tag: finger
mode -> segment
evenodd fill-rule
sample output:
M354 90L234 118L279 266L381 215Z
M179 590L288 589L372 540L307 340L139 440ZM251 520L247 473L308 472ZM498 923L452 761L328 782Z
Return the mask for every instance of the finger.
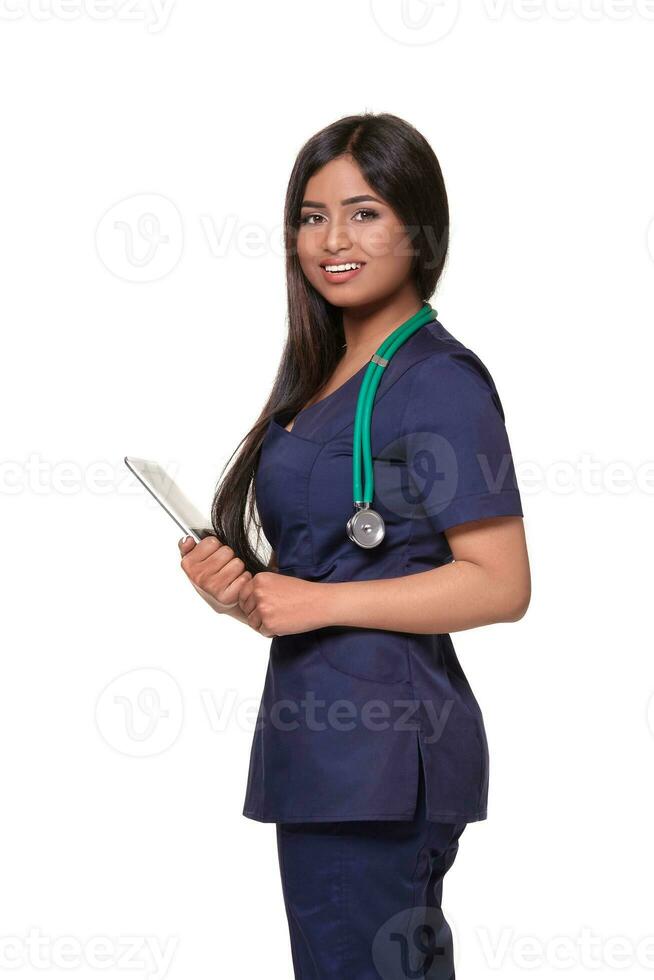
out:
M185 555L196 547L196 541L189 535L184 538L180 539L178 543L178 547L181 554Z
M206 590L222 600L222 596L227 588L246 571L244 563L241 559L234 557L226 561L222 549L208 559L194 564L188 570L189 574Z
M239 596L239 604L242 610L246 615L250 615L257 607L257 599L253 591L253 584L251 580L245 584Z
M261 618L255 610L248 617L248 623L254 630L258 632L261 625Z
M239 596L239 604L244 614L249 616L256 608L256 601L254 596L250 595L244 599L242 596Z
M240 600L241 591L251 578L251 572L245 571L236 578L222 591L220 600L226 604L234 603Z
M205 583L235 557L232 550L228 547L219 544L215 538L204 538L191 549L188 553L181 556L182 568L192 577L197 577L202 573ZM238 569L239 575L244 566Z
M202 565L205 572L209 569L214 569L219 570L223 568L231 561L235 559L238 560L232 548L225 544L222 544L217 538L213 537L202 539L200 543L194 551L192 557L192 561L194 565Z
M242 587L239 593L239 602L242 603L246 602L250 597L253 591L253 580L251 575L248 580Z
M215 535L208 535L199 541L200 542L195 543L195 547L192 549L194 553L194 561L203 559L215 552L223 545Z

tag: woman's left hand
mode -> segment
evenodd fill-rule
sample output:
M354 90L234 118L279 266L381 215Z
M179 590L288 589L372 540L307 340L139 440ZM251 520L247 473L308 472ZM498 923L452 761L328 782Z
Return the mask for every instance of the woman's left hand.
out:
M265 571L257 574L241 588L239 595L239 605L248 618L249 625L263 635L268 637L308 631L326 625L324 603L324 594L320 595L322 583L311 582L292 576Z

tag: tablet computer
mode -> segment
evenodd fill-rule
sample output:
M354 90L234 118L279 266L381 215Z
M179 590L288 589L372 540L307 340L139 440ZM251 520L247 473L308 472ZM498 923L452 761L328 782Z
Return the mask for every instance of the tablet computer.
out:
M130 470L186 535L191 535L196 542L207 536L214 534L210 521L205 518L184 495L173 479L160 464L155 461L125 456L124 461Z

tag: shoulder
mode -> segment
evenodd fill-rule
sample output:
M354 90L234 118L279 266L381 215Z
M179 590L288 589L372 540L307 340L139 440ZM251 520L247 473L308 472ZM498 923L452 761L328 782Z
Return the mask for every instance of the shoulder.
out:
M404 375L407 383L402 392L399 440L409 478L422 507L435 529L441 532L452 525L494 516L523 515L513 459L502 406L490 371L476 352L463 344L435 323L432 336L425 335L411 353Z
M446 330L438 320L427 325L419 346L415 351L415 356L408 365L403 377L407 395L407 411L411 405L416 410L423 404L433 407L438 405L446 406L455 411L482 411L489 408L497 411L503 423L505 419L504 410L491 372L479 355Z

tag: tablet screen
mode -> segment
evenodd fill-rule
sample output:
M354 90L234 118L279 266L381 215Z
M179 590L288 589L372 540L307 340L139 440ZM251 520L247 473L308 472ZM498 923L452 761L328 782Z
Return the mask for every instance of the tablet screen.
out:
M214 533L211 524L187 498L167 471L158 462L134 457L125 457L125 463L138 479L186 534L191 534L196 541Z

